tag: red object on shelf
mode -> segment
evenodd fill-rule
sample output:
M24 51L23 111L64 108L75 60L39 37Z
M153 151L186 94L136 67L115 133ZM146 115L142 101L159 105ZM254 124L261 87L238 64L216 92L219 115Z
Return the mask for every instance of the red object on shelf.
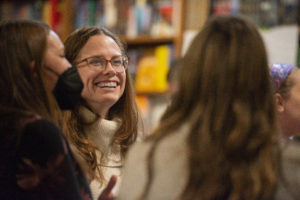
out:
M159 10L161 15L162 16L166 18L164 19L167 19L170 23L172 20L172 14L173 8L172 4L169 4L161 6Z
M54 31L58 30L57 29L57 25L59 24L60 18L60 14L58 10L58 6L59 0L51 0L51 26Z

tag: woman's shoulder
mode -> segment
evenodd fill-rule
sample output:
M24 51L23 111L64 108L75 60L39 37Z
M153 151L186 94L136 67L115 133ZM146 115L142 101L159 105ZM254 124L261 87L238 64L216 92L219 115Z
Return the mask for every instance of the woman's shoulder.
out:
M293 199L300 196L300 190L299 192L300 184L300 142L298 141L291 141L286 144L282 150L282 156L281 160L282 164L282 176L280 181L278 187L275 200L276 199Z
M300 165L300 141L290 141L284 146L282 150L282 154L283 164L289 164L291 162L293 163L298 162ZM300 171L300 168L299 169Z
M36 118L33 120L31 119L26 121L23 127L23 128L20 140L20 148L26 148L27 150L38 151L39 149L42 151L46 151L46 150L52 153L59 152L66 152L67 146L67 142L64 137L61 130L57 125L50 121L46 119L40 118Z
M126 162L131 163L133 162L134 163L137 161L145 160L146 155L147 155L151 148L153 144L153 141L141 141L134 143L130 148L127 154L126 155Z
M186 136L187 138L189 126L188 125L184 125L179 128L161 139L156 143L156 142L153 138L147 139L146 140L141 142L137 142L130 148L128 153L127 160L132 159L136 159L143 160L152 148L156 148L155 152L160 155L164 155L168 156L169 154L173 154L174 152L178 152L178 150L184 150L186 141ZM158 145L154 147L153 145Z
M145 186L147 178L147 156L152 146L152 141L146 141L148 142L142 141L144 142L138 142L132 145L126 155L125 163L122 174L123 174L122 180L119 191L119 196L118 194L119 199L138 199L138 197L143 190Z
M47 136L47 133L51 133L50 135L54 136L58 134L59 135L61 135L61 129L55 124L52 121L38 117L34 117L36 118L27 118L22 120L21 123L22 125L23 123L23 132L28 134L33 133L38 134L42 134L43 136Z
M293 176L295 175L299 176L299 179L297 179L299 182L300 185L300 142L298 141L290 141L292 142L288 142L284 148L282 150L282 165L284 173L289 174L295 174L291 176L295 177Z
M149 168L150 155L151 151L153 156L151 162L156 176L152 178L154 182L157 181L156 188L152 188L154 192L157 191L157 195L151 194L156 197L161 196L162 189L158 189L157 187L165 188L169 185L182 188L181 185L185 183L186 164L185 157L187 150L185 143L186 136L188 135L188 126L182 126L156 142L156 141L152 139L142 142L138 142L133 145L126 156L125 164L121 186L120 188L119 199L139 199L139 198L147 184ZM179 174L182 180L173 182ZM168 168L166 164L166 163L168 163Z

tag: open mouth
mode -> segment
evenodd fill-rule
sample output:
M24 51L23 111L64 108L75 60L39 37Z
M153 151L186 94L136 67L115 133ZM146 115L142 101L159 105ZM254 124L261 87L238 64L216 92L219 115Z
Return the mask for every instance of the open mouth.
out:
M96 85L101 88L116 88L118 84L116 83L118 82L100 82L102 83L97 83Z

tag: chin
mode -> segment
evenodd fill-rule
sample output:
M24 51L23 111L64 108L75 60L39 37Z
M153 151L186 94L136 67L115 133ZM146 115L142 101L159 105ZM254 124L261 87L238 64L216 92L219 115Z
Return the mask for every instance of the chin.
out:
M118 102L119 98L108 98L104 99L101 101L103 105L107 105L105 106L110 108Z

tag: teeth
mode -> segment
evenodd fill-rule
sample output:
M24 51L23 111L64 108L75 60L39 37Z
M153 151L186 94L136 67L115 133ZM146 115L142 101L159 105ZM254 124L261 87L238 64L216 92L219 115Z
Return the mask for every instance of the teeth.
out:
M118 85L117 84L116 82L105 82L97 84L98 87L105 88L114 88Z

